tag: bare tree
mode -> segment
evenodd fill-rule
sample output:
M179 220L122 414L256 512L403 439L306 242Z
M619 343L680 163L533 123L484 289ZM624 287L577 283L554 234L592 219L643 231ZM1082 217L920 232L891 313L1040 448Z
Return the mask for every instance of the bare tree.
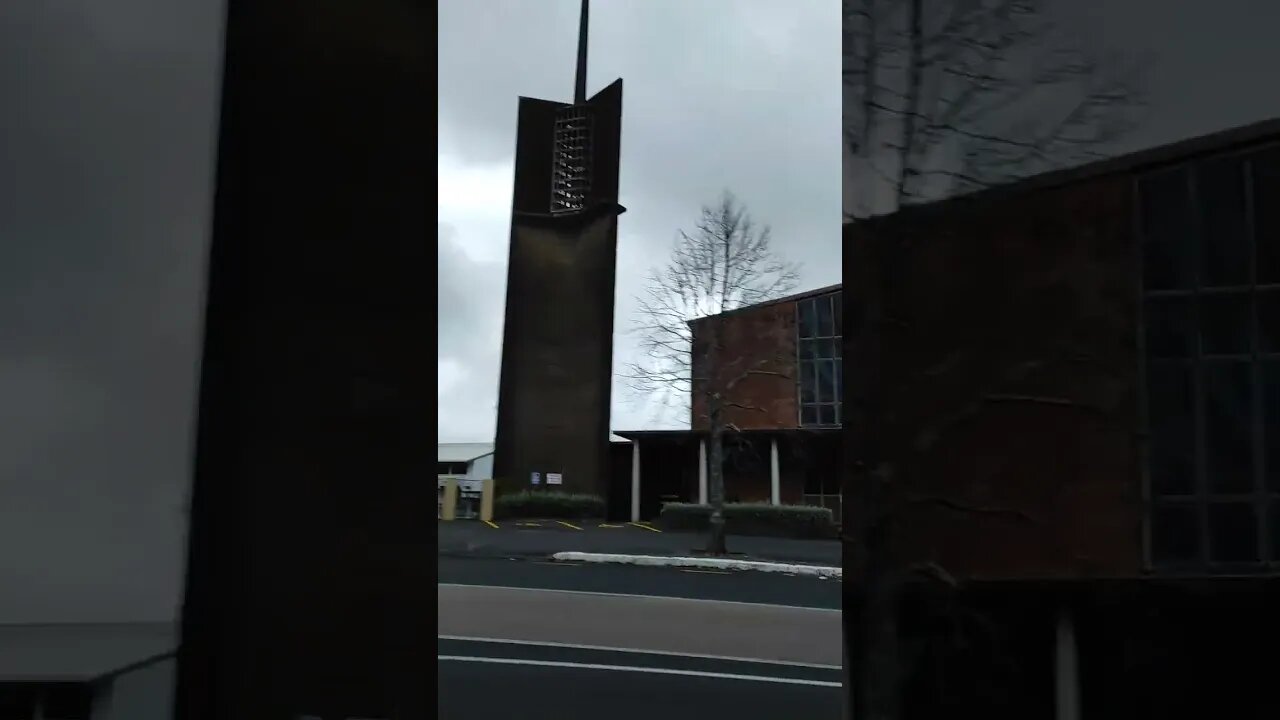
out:
M844 108L845 220L854 223L916 204L964 193L1103 157L1139 124L1145 104L1139 81L1144 64L1086 52L1049 18L1043 0L844 0ZM898 717L905 654L899 646L898 592L907 577L922 573L948 585L955 582L944 567L903 567L894 562L892 519L909 505L928 504L963 513L1016 515L1015 511L970 506L951 498L911 496L903 475L912 458L884 456L878 436L879 328L887 322L880 301L894 281L861 266L849 281L863 302L848 356L857 371L849 381L856 448L855 480L847 495L851 580L859 594L851 653L857 657L850 680L858 717L887 720ZM959 417L991 401L990 391L978 389L970 408L948 408L918 430L916 451L922 453ZM908 251L912 229L897 222L882 240ZM1014 376L1026 369L1021 365L993 369L994 376ZM885 232L886 225L874 230L863 223L864 237Z
M711 507L707 552L720 555L726 552L724 520L724 468L726 432L739 429L729 420L730 410L761 410L731 399L735 387L751 376L783 374L776 367L782 354L780 338L760 338L750 343L729 343L725 323L712 316L781 297L796 288L799 267L784 260L772 249L770 228L756 225L746 209L727 191L715 205L704 206L692 232L679 231L669 261L649 273L645 294L639 300L639 320L635 328L641 337L643 360L630 366L626 378L633 390L646 396L659 396L684 406L704 420L709 433L708 460L708 497Z
M998 184L1104 156L1109 147L1135 129L1145 104L1138 81L1145 62L1127 61L1119 55L1097 56L1082 50L1071 36L1049 18L1044 0L844 0L844 109L846 217L855 218L891 212L902 206Z

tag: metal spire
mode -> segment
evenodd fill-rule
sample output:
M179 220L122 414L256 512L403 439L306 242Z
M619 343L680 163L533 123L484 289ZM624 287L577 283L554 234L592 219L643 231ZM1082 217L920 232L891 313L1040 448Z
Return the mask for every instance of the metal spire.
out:
M585 103L586 97L587 55L588 15L589 0L582 0L580 19L574 101L575 105Z

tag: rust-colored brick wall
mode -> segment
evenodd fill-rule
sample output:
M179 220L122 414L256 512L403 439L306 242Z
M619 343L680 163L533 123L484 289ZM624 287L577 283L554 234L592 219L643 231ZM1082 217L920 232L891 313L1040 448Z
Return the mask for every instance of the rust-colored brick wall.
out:
M855 354L856 343L879 344L878 411L871 436L861 431L854 454L870 436L901 491L902 509L892 515L896 546L904 563L933 562L959 578L1130 576L1141 573L1141 486L1137 376L1137 255L1131 228L1131 183L1128 175L1112 175L1069 186L1018 193L991 200L953 202L847 228L845 256L857 277L846 278L846 318L873 296L881 297L885 322L846 332L846 376L851 388L866 360Z
M723 386L746 369L753 368L764 372L744 377L726 395L732 406L726 409L726 421L742 429L773 429L798 427L796 376L796 304L789 301L750 308L698 320L693 323L694 377L703 376L706 353L702 350L715 322L715 331L722 332L719 374L720 381ZM709 426L705 385L695 382L693 390L691 428L705 431Z

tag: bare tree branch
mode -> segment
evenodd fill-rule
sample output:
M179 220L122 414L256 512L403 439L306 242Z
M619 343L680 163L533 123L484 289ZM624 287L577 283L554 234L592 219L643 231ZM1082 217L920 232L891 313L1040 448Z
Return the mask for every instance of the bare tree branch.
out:
M770 227L758 225L743 206L728 191L713 205L704 206L692 229L678 232L668 262L650 272L643 295L638 299L639 313L632 330L639 338L643 359L630 365L622 376L638 397L678 402L698 414L696 420L705 420L710 437L709 488L712 504L712 536L708 550L723 554L723 467L725 432L736 428L730 411L765 412L730 394L738 384L751 377L768 376L787 377L779 368L789 345L784 337L752 337L749 342L733 342L733 325L723 314L781 297L796 289L799 268L774 252Z

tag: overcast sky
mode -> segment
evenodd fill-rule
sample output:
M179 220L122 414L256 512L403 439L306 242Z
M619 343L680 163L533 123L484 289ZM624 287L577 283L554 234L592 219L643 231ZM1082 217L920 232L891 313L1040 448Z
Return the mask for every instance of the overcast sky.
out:
M5 0L0 15L0 621L150 619L170 617L177 602L190 453L204 257L207 248L222 7L219 0ZM662 260L676 229L690 225L702 203L731 187L774 232L780 250L805 266L806 287L840 281L839 4L836 0L599 0L593 5L590 92L625 78L621 194L630 211L621 218L617 327L628 327L643 268ZM440 6L439 397L440 439L490 441L496 395L517 95L570 100L578 0L442 0ZM1160 52L1149 81L1155 108L1135 148L1280 115L1270 69L1280 66L1280 47L1272 39L1280 3L1245 0L1130 2L1068 2L1064 18L1080 25L1095 42ZM613 428L652 426L652 413L617 392ZM618 336L617 362L629 357L631 342Z
M777 251L803 265L803 287L839 283L840 191L840 0L781 2L777 0L597 0L591 7L588 95L620 77L624 78L620 201L629 211L620 218L617 284L615 370L634 358L635 337L625 332L636 318L634 301L647 268L665 261L677 229L691 227L702 204L712 202L725 188L733 191L759 222L771 225ZM580 0L513 0L482 2L443 0L439 5L439 376L439 440L492 441L496 408L512 181L517 99L521 95L571 102ZM615 381L612 427L617 430L672 426L688 421L653 403L643 403Z

